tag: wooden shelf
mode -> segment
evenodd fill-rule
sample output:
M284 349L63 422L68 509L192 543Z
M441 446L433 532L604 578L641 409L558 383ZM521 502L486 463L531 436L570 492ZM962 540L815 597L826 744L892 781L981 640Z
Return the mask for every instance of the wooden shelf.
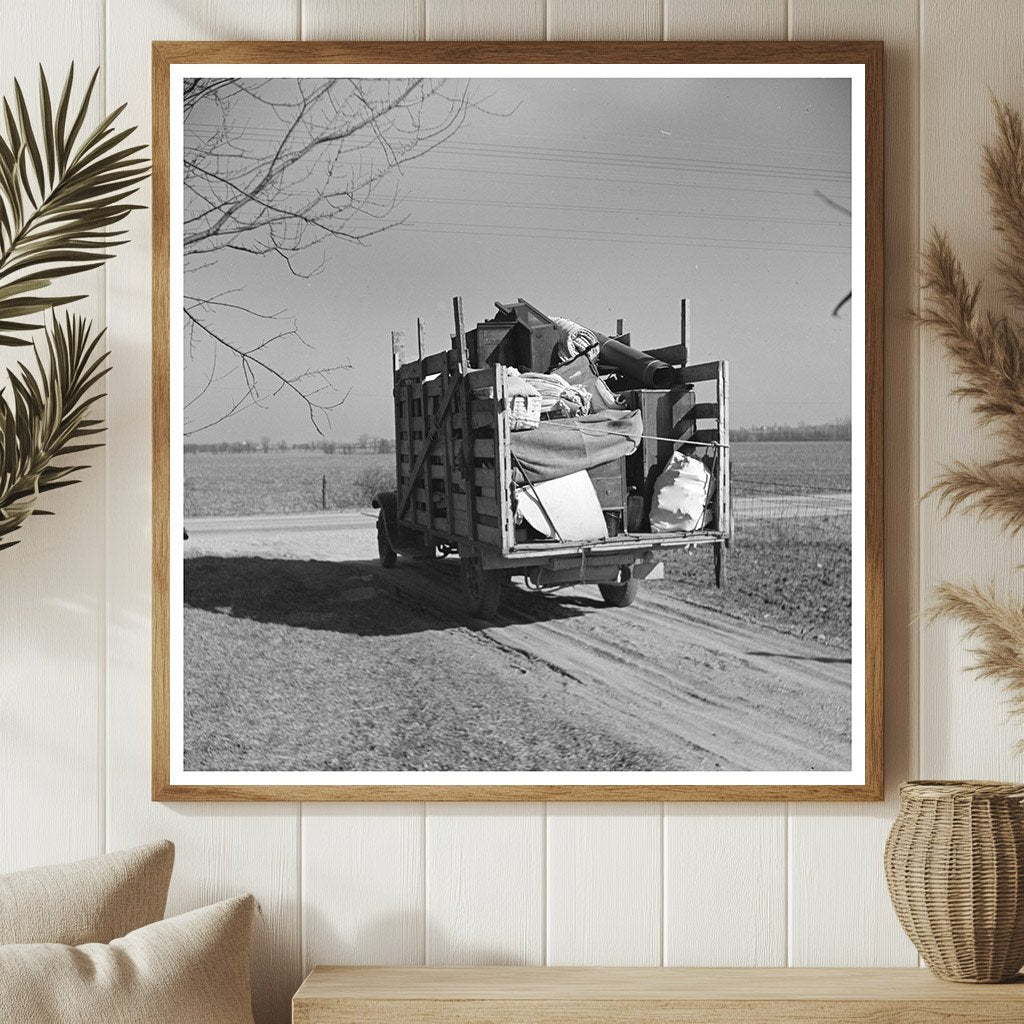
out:
M957 984L940 980L924 969L743 969L551 967L386 968L321 966L314 969L293 999L293 1024L532 1024L736 1024L813 1024L953 1024L990 1024L1024 1020L1024 981L995 985Z

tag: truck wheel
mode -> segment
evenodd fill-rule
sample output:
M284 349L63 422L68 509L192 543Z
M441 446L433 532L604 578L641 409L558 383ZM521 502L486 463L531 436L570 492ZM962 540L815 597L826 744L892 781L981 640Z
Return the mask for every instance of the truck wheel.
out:
M378 516L377 523L377 539L380 565L385 569L393 568L397 561L397 554L392 546L388 537L384 520L385 512L382 508Z
M625 583L599 584L599 589L606 604L615 607L627 607L633 603L638 592L639 580L632 578Z
M476 618L491 619L496 616L501 600L503 583L505 574L499 570L485 570L478 559L464 557L459 559L463 585L467 596L467 610Z

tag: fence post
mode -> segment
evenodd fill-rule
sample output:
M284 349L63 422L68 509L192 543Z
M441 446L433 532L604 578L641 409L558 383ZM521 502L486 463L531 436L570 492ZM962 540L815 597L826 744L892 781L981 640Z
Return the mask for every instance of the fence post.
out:
M322 510L326 511L326 497L327 491L326 476L325 473L322 477L321 497L322 505Z

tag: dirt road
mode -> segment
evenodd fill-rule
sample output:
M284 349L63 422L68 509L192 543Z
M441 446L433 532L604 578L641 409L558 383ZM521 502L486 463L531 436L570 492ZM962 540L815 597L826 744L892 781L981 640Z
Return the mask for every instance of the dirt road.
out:
M201 668L187 691L186 755L194 767L540 768L535 759L547 756L551 768L624 767L652 770L840 770L849 767L851 667L848 652L793 637L682 601L667 583L647 583L630 609L606 608L593 587L577 587L550 597L509 585L499 621L488 625L465 615L456 561L406 561L387 571L377 565L374 520L367 512L190 521L186 546L186 658ZM221 664L209 638L219 630L233 653ZM218 735L244 736L225 750ZM373 764L355 764L360 748Z

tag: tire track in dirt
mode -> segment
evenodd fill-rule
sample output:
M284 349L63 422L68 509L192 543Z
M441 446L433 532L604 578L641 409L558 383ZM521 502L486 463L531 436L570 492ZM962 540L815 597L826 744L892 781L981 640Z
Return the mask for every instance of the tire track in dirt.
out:
M377 554L373 520L355 515L347 521L299 520L294 531L278 520L250 533L253 523L204 522L194 539L213 554L237 551L256 556L360 561L360 571L400 602L410 617L448 644L454 666L464 651L488 647L497 658L522 657L558 675L581 723L589 721L628 740L664 751L665 763L694 770L841 770L849 767L851 666L847 653L677 598L670 584L644 584L634 605L623 610L603 606L594 587L573 587L554 596L541 596L514 584L506 587L502 612L495 623L485 623L467 616L456 561L400 560L397 569L384 570L370 561Z
M518 587L507 587L499 620L491 626L465 619L456 568L447 562L406 563L380 574L414 610L443 622L461 622L494 645L539 661L571 679L582 707L619 733L675 752L682 748L703 752L703 768L743 770L840 770L849 766L849 666L821 660L835 654L816 645L784 643L771 631L742 626L722 615L658 596L641 595L630 609L607 609L580 586L555 597L534 595ZM826 673L824 678L797 659L806 657Z

